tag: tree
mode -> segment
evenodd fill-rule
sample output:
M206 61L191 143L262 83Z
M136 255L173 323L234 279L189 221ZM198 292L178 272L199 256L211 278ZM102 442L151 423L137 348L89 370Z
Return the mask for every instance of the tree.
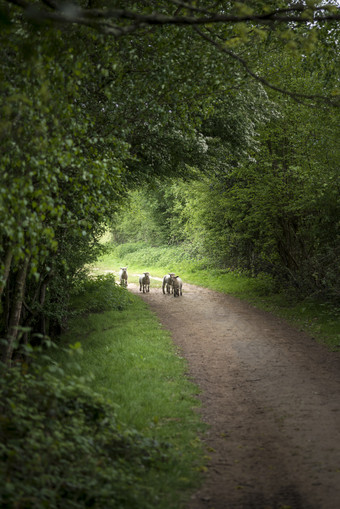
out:
M337 198L340 184L338 172L339 154L336 148L339 134L338 117L335 111L314 110L302 105L276 99L276 113L270 121L258 128L260 136L259 145L227 172L216 174L215 180L210 178L187 193L187 202L182 213L187 220L187 238L200 247L201 254L210 257L211 261L224 267L235 267L247 270L254 274L265 272L274 276L278 283L292 286L300 296L315 294L337 302L340 296L338 262L340 243L340 210ZM321 84L315 82L315 77L304 73L295 79L309 81L312 88ZM286 65L293 65L291 60Z
M112 135L102 135L94 141L91 133L95 122L80 102L79 85L84 78L81 62L74 59L71 51L60 60L57 55L64 50L61 34L46 39L42 47L36 46L37 34L27 31L31 36L28 49L21 39L21 29L17 28L19 35L12 28L9 40L3 35L1 50L2 55L1 126L2 147L0 164L1 176L0 196L2 281L3 308L1 329L6 338L2 355L3 360L9 361L21 326L41 321L44 316L44 307L53 296L48 289L52 280L63 278L64 282L59 282L59 288L67 289L78 270L88 261L93 259L94 245L103 229L105 218L110 216L124 196L124 187L121 177L123 170L122 162L127 155L125 146ZM33 50L29 58L25 58L23 50ZM78 247L77 253L66 247L71 244ZM58 307L55 299L54 314L58 317Z
M193 39L195 34L229 59L235 60L246 74L264 85L291 96L315 100L326 100L332 104L335 97L314 95L287 90L276 84L272 83L252 69L249 63L252 51L244 53L244 47L267 40L273 32L278 32L289 48L299 48L302 52L311 44L315 33L306 40L301 34L301 27L305 27L305 32L311 33L311 27L334 23L340 21L340 11L336 1L322 2L318 0L309 0L304 3L291 3L284 0L277 2L271 0L239 2L217 2L203 1L193 4L177 0L168 0L148 2L97 1L70 3L66 3L55 0L41 0L32 5L25 0L7 0L7 4L17 5L26 19L34 23L50 23L59 26L75 25L88 27L103 34L117 38L128 37L148 37L163 27L180 27L181 32L189 32ZM11 19L11 9L6 12L6 19Z

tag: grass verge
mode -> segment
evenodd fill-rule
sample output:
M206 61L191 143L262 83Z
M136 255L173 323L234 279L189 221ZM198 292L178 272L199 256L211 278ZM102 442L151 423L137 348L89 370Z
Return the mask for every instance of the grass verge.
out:
M61 346L76 345L71 348L74 352L70 362L69 355L59 349L54 358L69 373L75 372L80 378L84 378L91 391L101 394L108 400L114 403L118 420L126 427L133 429L166 449L166 456L161 469L151 469L143 474L138 481L141 486L147 486L154 494L157 509L180 508L200 479L200 473L204 468L204 451L198 435L204 427L195 409L199 405L197 387L189 381L186 375L186 362L175 349L168 332L163 329L157 319L138 297L131 296L127 309L84 314L75 316L71 322L67 333L62 337ZM86 297L86 308L88 308L88 297ZM142 500L139 507L144 507ZM80 299L77 295L77 305Z
M97 271L118 270L120 266L129 266L129 273L149 271L152 276L161 277L166 273L173 271L180 275L185 282L195 284L228 294L249 302L259 308L269 311L286 320L296 327L306 332L312 337L335 351L340 348L340 309L333 304L315 299L298 300L293 294L275 291L275 286L270 276L260 275L255 278L251 278L242 273L225 270L212 269L207 260L196 261L189 252L171 247L151 247L141 243L131 243L113 247L96 264ZM152 286L160 284L153 281ZM129 276L131 282L135 280Z

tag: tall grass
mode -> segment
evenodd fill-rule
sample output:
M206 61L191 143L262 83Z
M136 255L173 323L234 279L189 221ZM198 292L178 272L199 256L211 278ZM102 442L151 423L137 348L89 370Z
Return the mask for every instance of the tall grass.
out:
M162 277L166 273L172 271L180 275L185 282L195 284L235 296L285 319L300 329L305 331L317 340L336 350L340 348L340 309L333 304L311 298L300 300L293 293L276 289L275 281L268 275L261 274L254 278L237 271L215 268L209 260L205 259L196 260L189 247L152 247L142 243L130 243L117 246L112 246L108 253L97 262L96 266L99 271L116 269L121 264L128 265L130 272L150 271L152 276Z

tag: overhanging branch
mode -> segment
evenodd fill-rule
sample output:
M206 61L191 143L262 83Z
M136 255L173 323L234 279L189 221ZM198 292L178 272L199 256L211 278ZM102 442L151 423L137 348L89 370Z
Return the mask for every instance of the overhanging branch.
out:
M330 21L336 22L340 20L340 8L331 3L323 6L309 6L303 3L280 9L275 9L266 13L254 13L246 15L238 15L231 12L212 12L201 7L191 5L181 0L169 0L163 3L177 7L175 15L166 15L159 12L146 13L125 9L118 9L106 8L102 9L90 8L84 9L75 4L67 3L56 0L40 0L33 4L25 0L5 0L9 3L13 4L22 9L26 17L41 22L48 21L62 25L69 24L84 25L101 33L117 38L139 32L142 29L149 27L173 25L182 26L191 26L200 36L219 50L239 63L248 75L266 87L291 97L296 100L306 100L326 103L339 106L339 98L293 92L277 86L253 71L245 60L226 46L208 35L209 25L220 24L231 25L249 22L258 25L264 25L274 28L281 24L304 24L311 23L315 24ZM187 15L178 15L182 11L190 13Z
M204 39L215 47L221 52L226 54L233 59L239 62L248 75L265 86L280 93L291 97L296 100L309 100L326 103L333 106L339 106L339 97L332 98L315 94L312 95L295 92L290 91L274 85L267 80L263 77L255 73L248 65L245 59L244 59L220 43L216 41L197 27L193 27L196 32Z
M280 9L276 9L268 13L255 13L247 15L239 15L231 13L213 13L208 10L191 6L185 2L177 0L170 0L173 4L189 11L190 15L181 16L177 15L166 15L158 12L148 13L139 12L126 9L112 9L108 8L100 9L90 8L84 9L74 4L61 2L53 0L42 0L33 4L23 0L7 0L7 2L22 8L28 17L41 21L49 21L66 24L80 24L89 26L105 33L109 33L117 37L134 31L142 26L149 25L180 25L195 26L211 24L231 24L249 22L266 25L274 25L292 23L305 24L311 22L317 23L327 21L340 21L340 9L333 6L311 7L302 4ZM110 25L114 19L116 23L122 22L122 26L118 25ZM130 25L126 25L130 21L134 22Z

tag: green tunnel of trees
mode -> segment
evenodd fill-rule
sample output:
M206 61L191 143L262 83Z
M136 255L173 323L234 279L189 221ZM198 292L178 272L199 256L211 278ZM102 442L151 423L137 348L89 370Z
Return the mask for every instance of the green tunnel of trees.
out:
M207 257L217 266L271 274L281 284L292 285L301 296L316 294L333 301L340 301L339 102L339 9L336 2L309 1L299 4L281 1L212 2L205 0L191 4L177 1L78 1L75 5L54 1L27 2L19 0L0 3L0 141L0 267L2 360L9 363L18 338L23 342L56 335L67 317L69 293L88 265L100 254L100 237L107 228L113 228L117 242L141 239L155 245L185 243L196 257Z

